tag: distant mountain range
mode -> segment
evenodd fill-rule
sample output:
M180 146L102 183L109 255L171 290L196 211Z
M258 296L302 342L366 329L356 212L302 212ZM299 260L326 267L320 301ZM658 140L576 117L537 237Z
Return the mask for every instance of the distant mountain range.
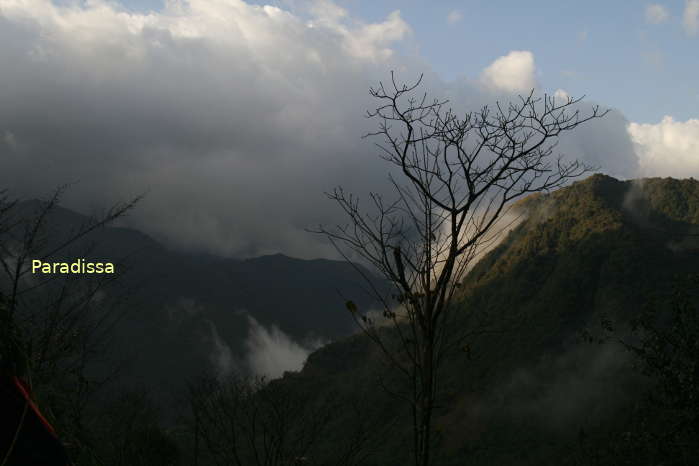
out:
M110 363L124 365L121 380L128 384L158 389L180 387L190 378L207 372L236 371L243 373L277 370L279 376L285 367L298 369L306 353L320 345L354 332L354 323L344 307L344 300L350 297L369 309L373 304L364 291L363 279L349 263L329 260L301 260L278 254L243 260L185 253L169 249L143 233L129 228L105 227L95 231L55 256L52 260L69 262L79 257L90 260L117 262L116 269L124 273L100 299L125 298L117 311L125 313L112 335ZM61 207L55 207L46 220L47 243L42 250L49 250L89 221L88 217ZM14 207L15 218L32 218L44 205L39 201L25 201ZM257 367L251 351L268 352L257 356L264 367Z

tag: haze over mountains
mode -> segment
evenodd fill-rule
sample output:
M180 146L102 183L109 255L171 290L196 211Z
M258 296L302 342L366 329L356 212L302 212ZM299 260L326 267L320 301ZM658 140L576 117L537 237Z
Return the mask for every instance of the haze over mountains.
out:
M151 387L181 386L187 379L208 372L224 375L234 372L279 377L286 370L299 370L309 352L322 344L354 332L354 322L344 308L345 297L350 296L363 306L372 307L360 275L347 263L322 259L314 260L295 259L279 254L243 260L229 259L170 250L144 234L130 228L106 227L94 232L54 257L52 261L72 261L77 258L116 263L117 271L122 273L114 287L106 287L100 300L123 299L116 312L125 313L116 329L113 346L129 381ZM58 206L51 212L44 227L50 239L43 249L48 250L89 222L89 218ZM32 218L43 204L39 201L25 201L15 207L14 216Z
M327 260L299 260L279 254L243 260L180 252L165 247L150 237L130 228L107 227L99 230L55 258L70 261L77 256L117 262L119 270L127 272L118 280L129 306L122 329L131 344L137 341L146 346L134 348L144 368L163 367L163 361L190 361L193 372L207 359L213 370L227 372L234 370L279 376L287 369L298 369L306 354L320 345L351 333L354 328L350 314L344 311L344 299L353 298L364 311L372 307L360 275L347 263ZM567 277L559 276L555 294L572 282L583 296L571 292L570 302L554 306L569 309L570 316L581 316L576 309L596 302L596 295L612 289L622 307L637 308L643 300L641 290L655 289L668 270L676 270L677 263L656 264L635 281L627 277L640 268L630 261L676 261L685 255L692 265L693 236L685 236L697 221L696 205L691 198L694 182L656 179L620 182L608 177L596 176L557 193L521 201L520 206L537 206L517 231L529 230L524 247L509 237L471 272L481 289L495 280L497 288L516 264L517 272L505 281L510 285L526 280L518 285L523 290L547 290L542 284L551 269L565 264ZM59 207L50 214L46 227L55 243L88 221L87 217ZM643 247L637 243L625 250L616 250L619 235L633 227L647 236L666 230L665 242ZM593 280L601 272L585 273L593 259L604 260L605 254L612 254L624 263ZM17 207L17 215L29 215L42 205L37 201L25 201ZM501 301L498 306L506 309L524 301L514 297L512 302ZM573 254L577 247L590 249L588 254ZM550 222L559 227L552 239ZM628 286L635 287L624 295L618 295ZM612 306L607 297L599 302ZM569 194L582 190L580 197ZM624 287L617 286L616 281L623 281Z
M647 395L658 388L658 381L641 371L633 353L618 341L636 338L631 323L647 310L668 317L679 285L694 307L699 297L698 288L684 285L684 279L699 270L699 181L654 178L624 181L597 174L552 193L532 195L514 206L525 218L472 268L462 283L452 330L467 335L464 347L447 355L440 380L440 406L436 411L435 464L457 466L467 457L473 465L608 464L638 464L665 457L659 442L646 440L667 427L675 414L649 403ZM243 260L177 252L130 228L101 228L55 258L69 260L80 257L117 261L124 273L96 299L99 308L126 298L116 309L125 312L107 341L107 355L96 363L95 370L120 366L114 390L145 390L167 414L161 418L151 413L131 429L160 429L166 450L148 451L156 459L175 454L186 465L192 453L186 418L188 409L182 398L188 383L207 373L222 382L232 375L264 375L274 380L245 403L264 403L265 397L282 394L303 412L289 421L290 432L305 432L308 412L316 412L321 430L307 454L321 464L334 464L338 451L353 450L362 454L362 465L398 466L408 462L410 425L405 406L384 387L398 387L401 380L366 335L357 334L343 301L350 297L362 312L369 312L376 304L364 296L362 279L348 263L325 260L298 260L280 254ZM48 248L87 221L85 216L57 207L47 219ZM38 201L24 201L15 208L18 216L29 216L43 205ZM682 453L697 457L690 444ZM104 418L118 426L119 416ZM124 409L134 409L126 395Z
M130 228L108 227L99 230L54 258L70 261L77 257L116 262L124 275L119 280L119 295L127 299L126 313L118 332L138 375L145 380L155 375L182 380L207 368L221 375L235 371L277 377L287 370L299 370L310 351L356 330L351 317L344 309L344 300L351 298L364 310L373 308L360 275L347 263L322 259L304 261L279 254L243 260L180 252L165 247L146 235ZM566 311L571 328L577 329L591 307L636 309L645 301L644 294L666 282L669 272L691 271L695 261L693 232L699 216L692 194L696 182L653 179L621 182L608 177L596 176L557 193L530 198L519 204L529 210L528 220L516 229L520 237L526 231L526 240L514 241L515 232L473 269L467 286L485 290L491 284L501 290L504 283L522 293L552 293L558 301L565 288L573 286L563 303L545 297L550 306ZM62 207L52 211L45 228L52 233L51 241L58 244L61 239L87 222L88 218ZM507 309L520 308L528 299L502 292L497 307ZM31 216L41 205L38 201L26 201L17 206L17 215ZM630 228L645 242L652 238L657 242L646 246L632 242ZM614 270L599 271L596 261L611 261ZM564 338L558 330L549 338ZM642 268L644 275L634 275Z

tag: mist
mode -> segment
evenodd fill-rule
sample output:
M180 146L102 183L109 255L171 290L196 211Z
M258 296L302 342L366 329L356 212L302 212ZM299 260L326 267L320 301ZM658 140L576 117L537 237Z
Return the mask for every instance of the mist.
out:
M309 354L322 345L321 341L311 342L303 345L293 340L279 328L274 325L268 327L262 326L253 316L248 316L248 322L249 326L247 339L245 340L246 362L252 374L269 379L281 377L286 371L297 371L301 370Z

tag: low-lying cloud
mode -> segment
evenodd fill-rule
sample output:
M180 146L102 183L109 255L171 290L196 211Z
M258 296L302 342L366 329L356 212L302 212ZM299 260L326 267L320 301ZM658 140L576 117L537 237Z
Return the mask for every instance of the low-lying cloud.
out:
M624 380L622 374L629 376L628 364L631 358L630 353L619 345L606 344L597 346L577 346L566 352L554 357L546 356L532 367L520 368L512 373L508 382L495 390L492 395L494 399L508 400L506 411L508 416L540 419L543 428L564 429L572 425L580 426L589 421L594 421L609 415L617 406L624 396L625 387L619 383ZM489 402L497 406L497 400Z
M215 324L211 321L207 320L209 325L211 341L213 345L213 350L210 356L210 361L218 377L225 377L233 373L237 369L234 364L233 354L230 347L221 337Z
M248 316L249 329L247 338L245 342L246 358L250 371L255 375L271 379L280 377L287 371L299 371L303 366L309 354L314 350L321 346L320 342L303 345L294 341L274 324L266 328L251 316Z

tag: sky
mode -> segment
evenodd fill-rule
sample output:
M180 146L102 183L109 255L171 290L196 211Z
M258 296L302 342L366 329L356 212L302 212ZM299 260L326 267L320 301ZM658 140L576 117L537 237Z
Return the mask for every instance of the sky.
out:
M697 26L697 2L676 1L660 3L633 1L626 2L551 0L532 2L504 1L346 0L335 2L352 16L368 22L380 22L394 11L400 11L401 18L410 26L411 34L398 49L407 53L417 52L427 60L434 71L447 80L477 76L493 59L514 50L528 50L535 53L538 79L544 89L564 88L575 96L585 94L623 111L628 118L638 123L658 123L666 114L680 120L696 118L699 105L699 70ZM162 10L162 2L151 0L124 0L122 4L133 11ZM304 16L303 2L278 0L273 2L256 1L251 3L258 5L270 4Z
M306 228L343 221L338 211L322 194L338 185L361 194L386 191L388 169L369 140L360 138L376 124L363 116L374 104L367 90L394 71L407 82L424 73L423 88L433 96L448 99L457 111L464 112L530 92L578 96L613 111L563 137L559 149L566 155L600 167L600 171L623 179L650 176L699 177L699 0L656 2L515 2L455 1L281 0L268 3L237 0L190 0L146 1L0 0L0 184L18 197L46 196L56 186L69 183L64 205L86 213L145 192L147 196L125 222L173 246L240 258L278 252L300 257L332 257L332 247L309 236Z

